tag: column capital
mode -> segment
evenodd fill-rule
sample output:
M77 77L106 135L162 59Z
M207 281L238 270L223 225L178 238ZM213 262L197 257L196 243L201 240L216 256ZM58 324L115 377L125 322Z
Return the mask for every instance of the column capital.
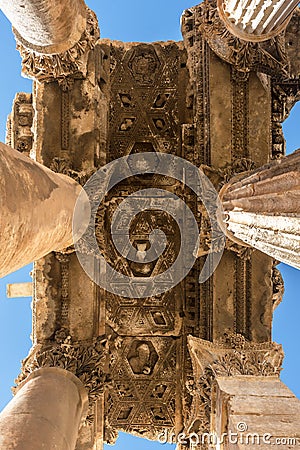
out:
M75 342L73 343L68 330L63 328L57 331L53 341L36 345L31 351L28 357L22 363L21 373L16 380L16 386L13 392L17 392L22 385L41 370L54 368L69 373L72 380L77 379L80 384L84 387L88 395L89 411L87 422L92 421L92 408L95 403L100 397L104 390L104 385L109 383L109 351L107 339L102 336L96 338L91 342Z
M284 355L282 349L281 345L272 342L256 343L247 341L242 334L233 333L228 331L221 340L211 342L191 336L188 337L188 347L192 362L193 370L193 378L188 381L187 387L192 397L192 404L189 422L186 424L185 433L188 435L195 432L199 435L204 436L211 432L213 420L213 414L212 405L214 400L217 382L220 379L250 379L254 378L263 380L272 378L278 380Z
M299 9L295 9L288 23L283 31L272 38L259 42L246 40L242 37L234 34L224 21L216 0L204 0L201 4L188 9L182 16L182 32L188 51L193 51L197 47L196 42L203 37L213 52L220 58L233 66L239 72L244 72L245 76L251 71L273 77L277 80L282 80L286 82L290 79L296 80L299 76L299 65L296 57L297 51L297 39L291 39L298 35ZM198 58L196 52L194 58Z
M276 36L286 28L291 18L293 11L298 6L298 0L285 0L281 1L275 0L249 0L245 2L237 0L217 0L219 14L227 29L234 35L243 40L253 42L260 42L268 40Z
M36 48L20 38L20 36L14 29L17 43L17 49L19 50L22 60L22 72L26 77L35 79L42 82L50 82L56 80L64 85L68 84L67 76L81 77L85 77L87 72L87 67L89 51L93 49L100 36L97 18L93 11L86 7L86 27L79 40L69 49L61 51L46 52L41 48Z

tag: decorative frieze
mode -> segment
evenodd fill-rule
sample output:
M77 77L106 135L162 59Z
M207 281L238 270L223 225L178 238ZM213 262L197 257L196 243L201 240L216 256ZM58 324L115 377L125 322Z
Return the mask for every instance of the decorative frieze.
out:
M198 35L203 37L213 51L223 60L231 64L239 71L246 72L253 70L272 75L277 78L287 79L293 73L289 56L291 50L295 48L296 43L286 40L284 32L265 42L250 42L239 38L231 33L220 16L218 10L216 0L211 1L205 0L202 4L187 11L183 18L183 33L193 26ZM287 28L287 36L289 32L289 28ZM293 25L293 21L291 21L291 28Z
M17 93L14 99L12 113L8 116L6 143L20 152L29 157L33 144L33 134L32 129L34 113L32 102L32 94L25 93Z

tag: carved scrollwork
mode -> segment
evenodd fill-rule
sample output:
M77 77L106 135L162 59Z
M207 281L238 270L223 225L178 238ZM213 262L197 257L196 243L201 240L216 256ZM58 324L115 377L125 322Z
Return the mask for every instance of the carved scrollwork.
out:
M56 331L53 341L35 347L30 355L23 361L22 366L21 373L15 381L17 385L26 379L29 374L42 367L57 367L62 368L71 372L78 377L85 387L88 393L90 412L92 412L92 407L103 392L104 388L104 384L109 384L109 348L107 339L103 336L97 337L90 343L73 343L69 332L66 328L62 328ZM92 414L89 414L87 422L91 419Z
M36 79L40 81L49 82L55 80L61 80L70 75L86 76L88 54L89 50L93 49L99 37L98 21L95 14L87 8L87 24L86 29L82 35L80 40L71 48L63 53L55 54L42 54L24 47L17 39L17 46L22 58L22 71L27 77Z
M84 186L91 176L95 173L96 169L97 168L86 171L88 170L79 171L73 170L72 165L69 159L61 157L55 157L52 161L50 168L52 171L66 175L67 175L72 178L76 181L82 186Z

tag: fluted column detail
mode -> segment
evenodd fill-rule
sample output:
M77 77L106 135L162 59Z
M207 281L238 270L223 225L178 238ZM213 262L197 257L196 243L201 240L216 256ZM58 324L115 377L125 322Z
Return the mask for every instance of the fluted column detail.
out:
M234 180L223 188L220 194L225 212L223 219L226 227L225 231L232 240L237 240L255 248L273 257L278 260L300 269L300 149L291 155L273 162L249 174L238 180Z
M79 184L67 176L56 173L0 142L0 227L1 231L0 240L0 278L44 256L54 250L61 250L73 243L72 226L73 212L77 198L82 189Z
M269 39L278 34L284 29L288 22L294 9L296 8L299 2L298 0L218 0L218 6L219 12L227 27L233 34L242 39L250 41L261 41Z

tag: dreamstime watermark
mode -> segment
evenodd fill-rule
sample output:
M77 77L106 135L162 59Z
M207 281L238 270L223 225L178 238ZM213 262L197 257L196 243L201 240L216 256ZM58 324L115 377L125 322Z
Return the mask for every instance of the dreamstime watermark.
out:
M194 265L198 254L199 244L199 231L197 221L187 203L175 194L165 189L151 188L138 190L125 198L116 208L112 217L110 230L111 242L121 256L134 263L146 265L158 259L166 249L167 239L165 233L158 228L149 233L149 249L144 246L135 248L130 239L130 225L134 217L144 211L160 211L167 212L177 224L180 232L180 249L176 259L164 272L156 275L132 277L119 272L108 263L100 251L95 232L97 212L106 195L119 183L139 175L158 175L178 181L194 193L198 201L202 202L206 209L211 223L211 241L219 244L209 252L199 278L200 283L205 282L212 274L218 265L224 251L225 237L218 224L216 214L223 209L215 188L203 172L186 160L169 154L151 152L135 154L117 159L101 168L89 179L79 197L75 208L73 220L73 233L76 253L82 267L93 281L106 290L120 296L134 298L144 298L161 294L171 289L183 280Z
M212 432L202 434L193 432L188 434L184 433L180 433L176 434L166 429L157 435L157 441L162 444L180 444L188 449L194 449L200 445L205 445L209 447L207 448L219 450L223 444L253 446L257 447L267 445L276 446L280 445L284 446L295 447L300 445L300 439L295 437L276 437L269 433L265 433L261 434L248 430L248 425L244 422L239 422L236 427L235 431L230 430L226 433L222 433L220 436Z

